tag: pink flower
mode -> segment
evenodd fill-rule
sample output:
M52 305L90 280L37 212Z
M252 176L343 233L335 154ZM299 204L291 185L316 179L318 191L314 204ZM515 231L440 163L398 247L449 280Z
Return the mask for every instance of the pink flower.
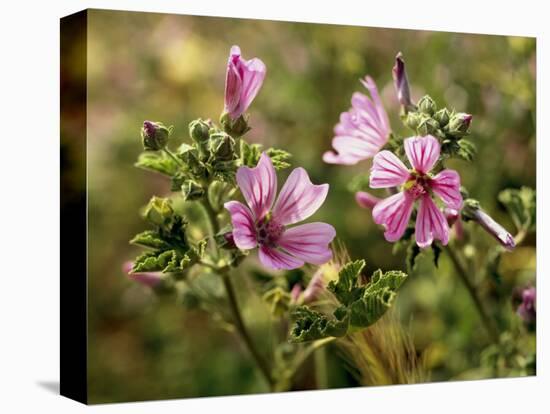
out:
M242 250L249 250L259 246L259 258L264 266L276 269L294 269L303 266L305 262L319 265L331 260L332 253L328 246L337 233L331 225L324 223L310 223L288 228L288 226L306 219L316 212L323 203L328 193L328 184L316 185L312 184L306 171L302 168L296 168L291 173L276 199L277 177L270 158L264 152L255 168L241 167L237 170L236 179L248 207L238 201L231 201L224 204L231 216L234 241L237 247Z
M256 58L247 61L242 58L240 48L234 45L231 49L228 61L225 88L225 101L224 112L228 113L232 120L239 118L247 109L256 96L261 87L266 74L266 66L260 59Z
M332 145L335 151L327 151L323 156L323 160L327 163L335 164L352 165L360 161L373 157L387 142L391 131L387 114L384 109L374 81L368 75L365 80L361 80L362 84L369 90L372 99L359 92L354 93L351 100L352 108L340 115L340 122L336 125L334 130L335 136L332 141Z
M370 178L370 187L375 188L388 188L402 186L402 191L377 203L373 210L373 218L376 223L385 225L385 239L392 242L399 240L407 228L413 209L415 201L420 200L416 220L415 235L417 244L422 248L430 246L435 239L440 240L443 245L448 244L449 232L449 227L446 217L432 199L433 195L437 195L446 207L458 210L462 207L462 197L460 193L460 178L457 171L446 169L433 176L430 172L440 157L440 144L435 137L430 135L423 137L413 137L405 139L404 144L406 155L413 168L409 170L398 157L389 151L382 151L374 157Z
M163 279L163 274L160 272L150 272L130 273L133 267L133 262L128 261L123 264L123 272L127 274L128 278L141 284L148 287L153 288L157 286Z

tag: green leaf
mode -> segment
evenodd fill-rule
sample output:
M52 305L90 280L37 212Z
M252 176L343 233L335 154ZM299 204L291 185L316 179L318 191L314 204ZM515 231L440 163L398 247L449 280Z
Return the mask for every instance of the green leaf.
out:
M534 231L536 226L536 192L534 189L527 187L522 187L519 189L507 189L500 192L498 198L501 203L503 203L511 217L517 229L525 231Z
M400 271L389 271L384 273L380 270L375 271L367 284L362 284L360 276L365 266L365 260L358 260L347 264L339 271L338 281L331 281L328 286L328 290L332 292L340 304L331 317L304 306L298 307L292 314L294 323L291 333L291 340L295 342L301 342L314 340L330 336L344 336L351 329L359 329L368 327L377 321L391 306L396 296L396 292L407 278L407 274Z
M331 291L342 304L347 305L360 297L362 290L359 286L359 279L361 272L365 266L365 260L358 260L346 264L340 271L338 281L332 281L329 283L327 288Z
M302 306L295 309L292 314L292 319L294 320L294 324L290 334L291 341L296 342L302 342L311 341L328 337L339 337L343 336L347 333L349 325L349 312L347 308L343 307L336 309L332 317L327 316L319 312L313 310L305 306Z
M179 265L178 255L173 249L161 252L157 251L153 252L146 252L137 257L134 264L132 272L153 272L157 271L164 272L174 271L171 269L176 269Z
M170 249L170 244L165 241L159 233L160 232L152 230L148 230L143 232L136 235L129 243L134 244L155 249Z
M139 155L137 162L134 165L139 168L169 176L173 176L177 172L178 168L177 163L173 159L169 157L163 152L145 152Z
M350 325L357 327L368 327L378 320L390 307L396 295L396 293L408 275L399 271L389 271L384 273L379 269L373 273L371 280L365 287L362 297L354 302L349 306L350 310Z

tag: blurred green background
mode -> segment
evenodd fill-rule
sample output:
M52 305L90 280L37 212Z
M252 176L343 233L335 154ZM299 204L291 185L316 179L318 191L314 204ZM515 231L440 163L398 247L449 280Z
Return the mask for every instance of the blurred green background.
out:
M239 44L245 58L260 57L268 67L265 83L249 112L252 129L246 139L291 151L293 165L306 167L314 183L330 182L331 190L324 206L312 219L333 223L353 258L366 258L370 269L404 268L404 255L391 255L392 246L384 240L382 230L373 224L370 213L357 207L347 185L355 174L369 171L370 161L351 167L325 165L321 160L322 153L330 148L333 128L341 112L348 109L352 92L363 89L357 79L368 74L375 78L394 130L405 135L390 74L396 52L403 51L414 100L428 92L439 104L474 114L471 138L480 150L474 165L457 161L451 165L461 173L463 183L490 213L513 233L514 226L497 200L497 194L506 187L535 186L535 39L527 38L309 24L92 10L89 14L88 35L89 332L89 397L93 403L262 392L264 386L241 343L200 311L186 311L172 300L159 298L129 280L121 271L122 263L138 253L127 241L145 227L138 210L154 195L167 195L170 187L165 179L132 167L141 149L139 130L145 118L175 126L175 141L187 140L187 123L198 117L217 119L223 108L225 68L230 46ZM404 324L411 330L418 352L427 352L432 381L491 376L480 368L480 347L486 339L472 303L444 257L438 269L422 264L398 295L397 308ZM509 297L514 286L535 282L535 236L531 234L522 247L505 256L501 264L502 285L497 286L482 275L472 275L492 302L491 312L504 324L515 323ZM249 283L239 275L241 301L246 302L245 317L255 335L260 336L271 317L259 298L249 295ZM345 369L335 349L329 348L329 387L358 385ZM479 229L473 229L480 257L495 243ZM247 266L255 267L255 254L247 259ZM278 178L282 183L289 169Z

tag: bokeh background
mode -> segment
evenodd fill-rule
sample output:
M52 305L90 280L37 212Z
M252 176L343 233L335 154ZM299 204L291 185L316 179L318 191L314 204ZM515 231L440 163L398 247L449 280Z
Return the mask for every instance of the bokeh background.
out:
M306 167L314 183L329 182L331 187L327 202L313 218L333 224L352 257L367 259L369 269L404 269L404 254L394 254L368 212L357 207L347 187L353 175L369 171L369 161L353 167L328 166L321 161L322 153L330 148L332 130L341 112L348 109L352 92L363 89L358 80L368 73L375 79L396 133L408 133L399 121L399 109L392 83L391 70L396 52L403 51L415 100L428 92L439 104L474 114L471 138L479 148L475 165L457 161L451 165L461 173L463 183L495 218L513 233L514 226L496 198L504 188L535 187L535 39L527 38L218 18L92 10L88 16L88 53L89 317L89 396L92 403L251 393L266 391L241 343L201 311L186 311L171 299L158 298L123 275L121 265L139 251L127 243L132 236L145 228L138 211L152 196L169 194L169 182L132 166L141 150L139 130L145 118L175 126L175 141L187 140L187 123L198 117L217 119L222 110L226 61L231 44L240 45L244 58L261 57L268 69L264 85L249 111L252 129L246 139L292 152L292 165ZM472 303L444 257L438 268L421 264L398 295L396 307L403 324L410 330L418 353L425 353L432 381L491 377L494 373L482 369L480 347L487 341ZM502 278L499 286L484 274L472 274L482 293L491 299L491 313L505 324L515 324L509 298L513 287L535 282L535 235L530 235L521 247L503 257L500 270ZM240 298L246 305L245 318L255 334L264 338L270 315L242 276ZM335 349L329 347L329 387L357 386L357 381L349 374ZM481 257L494 242L483 232L473 229ZM256 266L253 256L246 260L248 268Z

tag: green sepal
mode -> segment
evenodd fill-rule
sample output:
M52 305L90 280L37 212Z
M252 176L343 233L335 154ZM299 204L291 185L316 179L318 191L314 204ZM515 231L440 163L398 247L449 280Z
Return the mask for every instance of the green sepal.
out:
M240 164L249 167L256 167L263 151L262 150L262 144L249 144L243 140L240 141ZM287 168L291 165L288 161L291 157L291 154L283 150L275 148L269 148L264 151L270 158L275 169L279 170Z

